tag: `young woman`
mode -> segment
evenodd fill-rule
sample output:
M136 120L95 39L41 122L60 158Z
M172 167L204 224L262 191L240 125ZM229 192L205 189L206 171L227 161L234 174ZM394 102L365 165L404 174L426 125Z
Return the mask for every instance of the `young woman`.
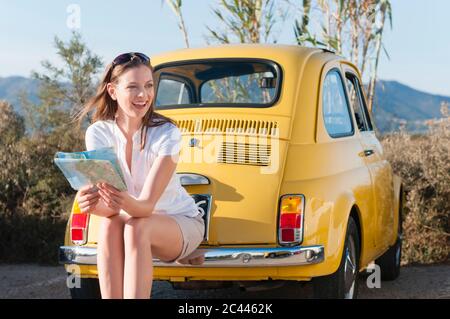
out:
M121 192L107 184L89 185L80 190L77 196L81 211L102 217L99 233L97 263L102 298L150 298L153 273L152 259L156 257L165 262L178 262L195 264L203 261L197 259L191 260L187 258L201 243L204 233L204 222L194 201L181 185L175 173L180 147L181 136L179 130L172 120L159 114L154 111L154 92L153 70L148 57L141 53L126 53L119 56L108 66L95 96L84 108L78 117L79 124L89 112L94 110L93 123L87 128L85 140L87 151L104 147L114 147L127 184L127 191Z

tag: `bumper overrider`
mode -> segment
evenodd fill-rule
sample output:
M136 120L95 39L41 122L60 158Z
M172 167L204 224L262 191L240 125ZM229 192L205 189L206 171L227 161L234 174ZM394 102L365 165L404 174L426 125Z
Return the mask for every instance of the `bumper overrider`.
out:
M153 265L156 267L198 267L202 268L213 267L276 267L306 265L321 263L324 259L324 248L321 244L317 246L291 247L259 248L199 248L190 256L195 257L204 255L204 263L200 265L183 264L175 262L168 263L157 259L153 259ZM64 264L93 265L97 265L97 248L93 247L71 246L61 246L59 250L59 263Z

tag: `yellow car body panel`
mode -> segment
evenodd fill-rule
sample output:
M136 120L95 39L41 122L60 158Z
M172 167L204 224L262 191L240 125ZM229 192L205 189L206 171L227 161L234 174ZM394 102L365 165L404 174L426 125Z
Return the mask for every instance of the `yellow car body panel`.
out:
M340 57L317 49L278 45L231 45L197 49L187 49L163 54L152 58L152 65L157 68L169 63L181 61L199 61L211 59L260 59L272 61L278 64L282 71L282 83L280 95L275 105L265 108L220 107L171 109L157 111L175 120L179 125L183 136L180 162L176 172L191 172L206 175L212 182L208 185L185 186L190 194L212 194L211 216L208 239L200 247L279 247L277 232L279 198L284 194L303 194L306 200L302 246L325 245L325 260L321 263L310 265L275 267L155 267L154 280L184 281L189 280L265 280L269 279L304 280L333 273L337 270L342 256L348 220L350 215L357 219L361 240L361 254L358 269L363 269L395 243L398 229L401 191L401 181L392 175L391 169L383 155L381 147L373 132L359 132L352 116L354 132L350 137L332 138L327 132L322 116L322 84L328 71L336 69L343 73L352 71L360 78L357 68ZM233 165L217 162L217 145L221 145L223 134L212 131L193 129L196 122L211 125L227 125L234 121L239 121L238 126L257 121L278 129L275 133L257 137L236 133L233 138L240 143L251 143L255 138L272 145L271 162L273 168L248 165ZM90 221L87 246L96 247L99 218L92 215ZM78 265L83 277L97 277L96 265ZM378 155L368 161L362 153L368 143L378 149ZM199 147L189 147L189 141L193 138L199 139ZM72 246L68 230L64 241L66 246Z

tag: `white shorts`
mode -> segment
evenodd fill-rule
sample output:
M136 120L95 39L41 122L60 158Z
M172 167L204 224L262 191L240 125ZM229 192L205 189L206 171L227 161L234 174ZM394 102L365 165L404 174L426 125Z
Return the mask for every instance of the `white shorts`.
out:
M180 228L182 235L183 241L182 250L179 256L170 262L174 262L185 258L195 251L204 239L205 225L204 221L200 214L195 217L191 217L182 215L167 215L174 219L177 223Z

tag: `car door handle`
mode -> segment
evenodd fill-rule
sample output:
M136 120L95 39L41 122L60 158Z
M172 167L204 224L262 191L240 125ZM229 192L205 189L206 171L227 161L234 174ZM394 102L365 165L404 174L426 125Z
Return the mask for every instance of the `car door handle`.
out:
M366 150L365 149L363 153L365 157L367 157L372 155L376 152L373 151L375 150L369 149Z

